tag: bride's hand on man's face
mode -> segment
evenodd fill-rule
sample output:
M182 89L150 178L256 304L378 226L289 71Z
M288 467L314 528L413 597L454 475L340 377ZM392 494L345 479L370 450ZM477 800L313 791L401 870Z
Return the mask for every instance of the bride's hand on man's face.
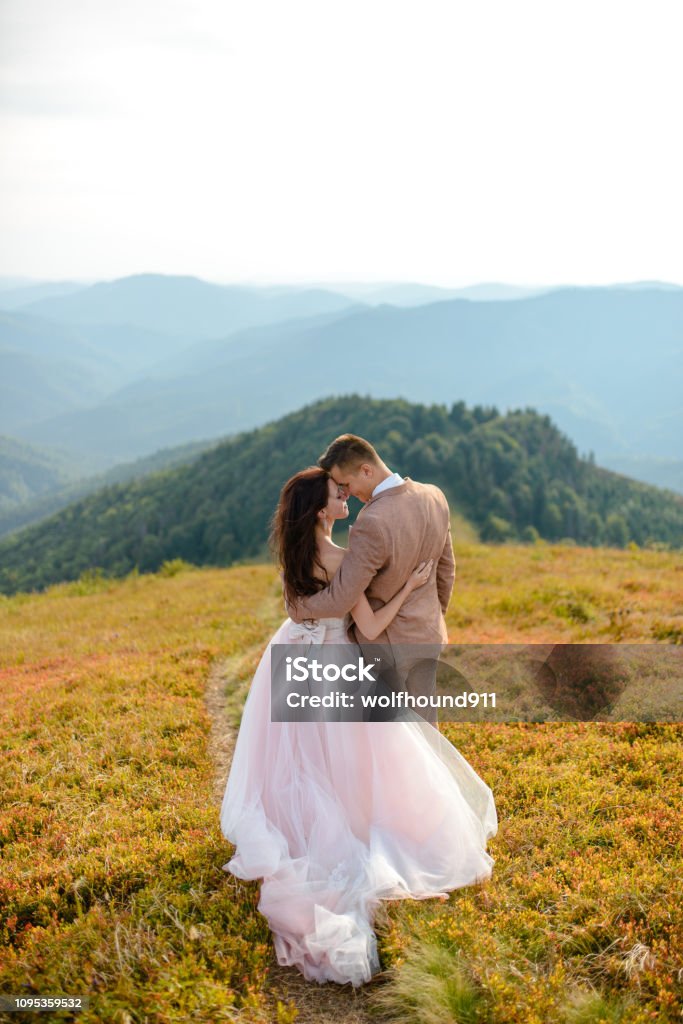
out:
M411 591L424 585L428 580L431 574L434 559L420 563L410 576L408 582Z

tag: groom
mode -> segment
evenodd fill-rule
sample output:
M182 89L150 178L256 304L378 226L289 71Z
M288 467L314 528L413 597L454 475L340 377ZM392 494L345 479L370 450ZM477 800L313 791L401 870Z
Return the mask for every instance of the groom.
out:
M391 472L368 441L353 434L344 434L334 440L317 462L347 495L352 495L365 503L350 533L348 552L329 586L316 594L301 599L287 608L293 621L344 616L364 592L373 608L382 607L397 593L420 562L433 559L435 564L428 582L412 592L386 630L372 643L396 645L433 645L437 651L448 639L444 616L451 596L455 577L455 563L451 539L449 506L443 492L434 485L419 483ZM417 663L406 684L409 693L434 692L434 659L425 674ZM348 637L363 647L371 643L352 623ZM430 721L436 722L435 708L433 714L422 712Z

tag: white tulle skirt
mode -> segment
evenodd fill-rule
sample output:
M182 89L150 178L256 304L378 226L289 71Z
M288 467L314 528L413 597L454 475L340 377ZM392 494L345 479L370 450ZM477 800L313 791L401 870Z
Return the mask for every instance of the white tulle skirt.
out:
M376 722L270 722L270 647L269 643L256 670L244 709L221 810L221 830L237 850L223 869L242 879L262 879L258 908L269 922L279 964L296 966L309 981L363 984L381 969L372 924L378 900L445 896L448 891L488 879L495 861L486 851L486 841L497 832L497 816L492 792L453 745L426 721ZM291 643L295 625L287 618L270 643Z

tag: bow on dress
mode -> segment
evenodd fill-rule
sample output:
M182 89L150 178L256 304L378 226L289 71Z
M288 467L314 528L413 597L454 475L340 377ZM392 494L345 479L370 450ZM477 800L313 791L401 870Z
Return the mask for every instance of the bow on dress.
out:
M301 623L292 622L288 632L288 643L324 644L326 625L318 620L306 620Z

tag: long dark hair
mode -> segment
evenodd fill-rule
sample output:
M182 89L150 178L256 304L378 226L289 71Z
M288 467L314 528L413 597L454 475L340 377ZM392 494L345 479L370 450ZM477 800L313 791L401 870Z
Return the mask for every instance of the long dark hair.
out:
M282 571L285 597L290 600L316 593L327 584L315 576L316 567L326 579L326 570L319 560L316 537L317 513L327 505L329 498L328 484L329 474L319 467L311 466L297 473L287 481L281 491L279 501L271 522L270 544Z

